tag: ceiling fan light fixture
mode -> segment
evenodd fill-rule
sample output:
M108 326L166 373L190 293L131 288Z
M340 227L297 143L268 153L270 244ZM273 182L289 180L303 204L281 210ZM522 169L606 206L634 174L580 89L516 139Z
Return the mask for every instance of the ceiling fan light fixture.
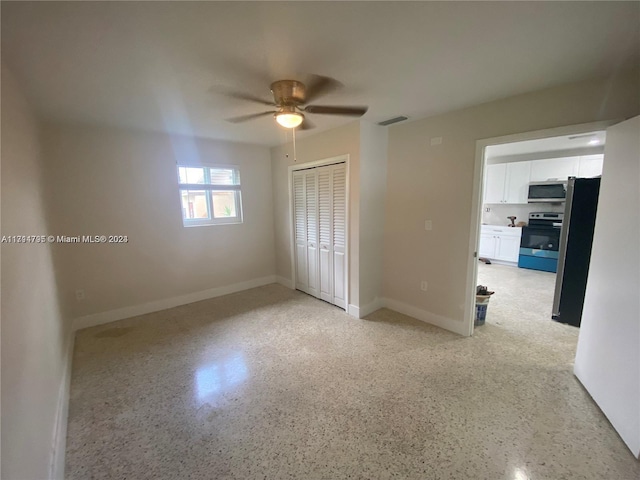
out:
M286 128L294 128L299 126L302 122L304 118L302 114L295 112L279 112L274 115L278 123L282 126Z

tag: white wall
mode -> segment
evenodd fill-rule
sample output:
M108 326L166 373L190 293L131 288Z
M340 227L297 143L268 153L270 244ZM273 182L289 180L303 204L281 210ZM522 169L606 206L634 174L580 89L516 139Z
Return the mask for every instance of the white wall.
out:
M3 243L1 249L1 371L1 407L2 429L1 433L2 457L1 475L3 479L41 480L47 478L61 478L64 465L64 440L66 429L66 408L65 399L69 368L71 339L69 325L64 320L58 298L50 244L21 244ZM42 157L36 122L16 80L3 64L2 69L2 142L1 151L2 223L1 236L20 235L46 235L51 231L46 219L43 183L48 180L43 176ZM53 450L57 437L60 441L57 452ZM57 461L52 472L51 467L53 460Z
M79 326L90 325L95 318L114 319L114 315L94 316L106 312L119 312L126 317L136 312L135 306L150 305L157 309L172 305L167 299L193 298L192 294L254 281L272 282L275 273L271 168L268 148L188 137L93 127L80 127L65 125L45 125L43 132L43 140L47 158L47 182L51 192L55 235L128 235L129 242L125 244L59 244L55 246L61 272L61 295L73 318L80 318ZM240 168L244 223L238 224L183 228L177 181L176 163L194 163L233 164ZM85 301L76 302L75 289L85 290Z
M557 127L632 116L640 112L640 100L637 94L637 72L626 72L613 78L576 83L521 95L422 120L391 126L389 130L389 156L385 219L384 275L383 291L385 298L392 300L391 307L403 306L403 311L459 333L467 334L464 318L471 216L472 212L476 140ZM433 220L433 232L424 231L425 219ZM420 280L427 280L429 284L427 293L420 290ZM442 136L442 144L432 146L429 139Z
M360 262L359 278L360 290L359 316L365 316L381 307L380 299L382 295L384 238L384 210L386 189L387 171L388 128L372 124L365 121L360 121Z
M640 258L639 248L640 228L640 116L608 129L603 173L600 191L590 266L574 370L578 377L636 457L640 457Z

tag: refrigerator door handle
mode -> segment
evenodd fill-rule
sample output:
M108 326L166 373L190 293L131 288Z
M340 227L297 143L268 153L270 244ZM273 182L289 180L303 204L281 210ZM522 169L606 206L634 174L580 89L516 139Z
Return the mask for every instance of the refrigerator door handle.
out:
M569 177L567 184L566 200L559 245L558 255L558 262L554 295L552 310L552 318L559 319L560 313L559 309L563 283L568 234L570 226L573 197L575 182L575 177Z

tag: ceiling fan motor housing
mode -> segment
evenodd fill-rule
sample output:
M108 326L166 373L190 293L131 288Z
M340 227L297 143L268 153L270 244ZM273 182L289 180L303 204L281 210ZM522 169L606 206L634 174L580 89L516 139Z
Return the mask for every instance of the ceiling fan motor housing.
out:
M289 106L304 103L306 96L306 89L304 83L294 80L279 80L271 84L271 89L276 105L283 106Z

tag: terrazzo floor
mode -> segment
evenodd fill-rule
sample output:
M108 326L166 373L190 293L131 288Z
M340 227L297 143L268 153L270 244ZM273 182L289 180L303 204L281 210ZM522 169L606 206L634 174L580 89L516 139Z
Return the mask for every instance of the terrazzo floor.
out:
M80 331L75 343L67 442L66 477L70 479L349 479L592 479L635 480L640 478L640 466L571 372L578 330L549 321L521 298L525 313L506 305L496 273L504 267L481 268L480 279L497 291L489 305L487 321L468 339L383 308L362 321L347 316L344 311L299 292L271 285ZM531 293L540 282L534 276L521 281L524 290Z

